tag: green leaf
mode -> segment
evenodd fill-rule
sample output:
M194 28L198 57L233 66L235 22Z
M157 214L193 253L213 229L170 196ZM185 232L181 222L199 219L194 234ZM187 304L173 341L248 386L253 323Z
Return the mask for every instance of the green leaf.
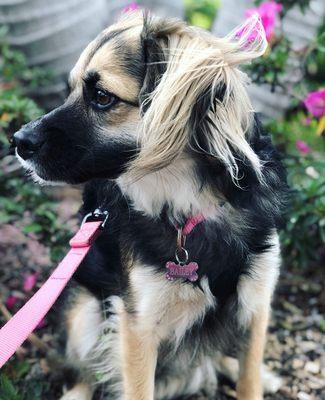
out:
M0 399L3 400L23 400L19 395L12 382L3 374L0 377Z
M43 227L40 224L34 223L28 225L23 228L23 232L27 234L28 233L38 233L43 231Z

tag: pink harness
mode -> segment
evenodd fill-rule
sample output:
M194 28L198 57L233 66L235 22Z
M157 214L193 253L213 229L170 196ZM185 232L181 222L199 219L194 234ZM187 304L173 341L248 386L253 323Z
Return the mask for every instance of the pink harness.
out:
M34 330L50 309L67 284L78 267L89 251L94 240L98 237L108 218L108 213L97 210L86 216L79 230L69 242L71 249L58 266L43 285L21 309L0 329L0 369ZM204 216L198 216L189 219L184 227L181 231L184 236L189 234L197 224L204 220ZM89 217L94 217L97 221L88 222Z

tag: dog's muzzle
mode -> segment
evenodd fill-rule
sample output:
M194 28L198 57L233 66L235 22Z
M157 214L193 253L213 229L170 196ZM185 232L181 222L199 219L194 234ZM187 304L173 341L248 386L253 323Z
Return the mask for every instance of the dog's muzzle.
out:
M45 141L41 139L39 135L32 130L27 126L24 127L14 134L13 139L13 145L16 146L18 155L25 160L32 158L41 148Z

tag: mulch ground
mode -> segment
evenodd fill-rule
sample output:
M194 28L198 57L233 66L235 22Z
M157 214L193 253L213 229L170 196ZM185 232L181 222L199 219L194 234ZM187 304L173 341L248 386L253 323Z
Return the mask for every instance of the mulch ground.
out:
M267 400L325 400L325 358L324 354L325 342L325 305L324 270L314 267L306 271L293 271L283 267L279 284L274 298L273 315L269 331L265 360L267 365L283 378L283 386L276 395L265 395ZM62 389L71 378L62 367L62 355L56 349L62 349L63 336L58 327L58 320L62 306L59 301L36 332L36 337L32 338L32 342L26 342L15 357L2 369L2 374L8 378L20 395L16 397L8 398L8 400L34 400L41 399L54 400L58 399ZM27 237L21 233L19 226L1 226L0 231L0 320L1 326L5 321L5 302L9 295L14 295L16 303L11 307L10 312L15 312L32 294L48 276L50 269L49 252L32 236ZM227 382L221 380L218 400L235 399L235 389ZM34 289L29 292L23 289L23 282L26 275L37 272L37 283ZM65 209L74 210L77 205L67 203L62 206L62 214L66 213Z

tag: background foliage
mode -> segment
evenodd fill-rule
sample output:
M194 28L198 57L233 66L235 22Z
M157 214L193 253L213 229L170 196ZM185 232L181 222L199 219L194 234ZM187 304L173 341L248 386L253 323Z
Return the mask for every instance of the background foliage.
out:
M306 107L304 101L309 92L320 90L325 87L325 34L324 30L325 22L321 24L313 41L303 48L295 49L290 40L284 33L284 26L288 12L294 7L299 7L303 12L308 9L310 1L306 0L295 1L285 0L278 2L282 7L279 17L278 28L274 27L274 31L267 51L264 56L253 62L248 68L248 72L254 82L258 84L267 84L271 92L277 89L284 94L290 94L291 103L285 114L285 118L278 120L266 121L266 126L273 136L273 140L283 155L283 160L287 168L290 191L286 213L286 223L281 235L285 265L300 268L311 267L315 263L319 265L324 261L325 217L325 162L324 158L325 150L324 135L325 125L325 93L323 93L323 110L322 115L314 116ZM290 78L292 74L298 74L302 78L293 83ZM262 1L256 1L257 6L261 6Z
M12 134L24 124L42 115L44 112L33 100L28 97L28 89L46 84L51 78L50 74L46 71L28 68L25 57L22 53L12 50L7 44L5 39L6 31L4 27L0 32L0 132L0 156L1 160L0 181L0 224L13 224L24 221L23 231L26 235L35 234L38 240L51 248L52 260L57 261L61 254L61 246L65 245L69 234L68 228L62 225L58 226L57 212L57 204L47 192L39 186L34 184L30 179L23 179L21 170L10 156L12 152L10 144ZM31 214L33 218L28 218Z

